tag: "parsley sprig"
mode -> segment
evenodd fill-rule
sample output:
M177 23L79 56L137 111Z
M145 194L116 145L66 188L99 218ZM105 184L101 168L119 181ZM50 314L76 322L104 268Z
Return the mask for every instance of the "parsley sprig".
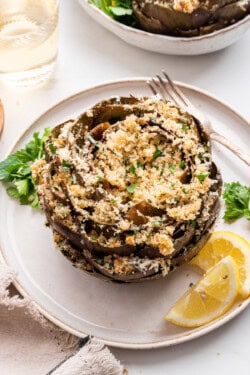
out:
M239 218L243 216L248 220L250 220L250 187L242 185L238 182L234 182L230 183L224 183L225 190L223 194L223 197L225 201L226 206L226 210L224 216L223 215L224 220L228 221L232 221Z
M0 163L0 180L8 183L7 190L8 195L18 199L21 204L25 205L29 205L32 207L39 207L39 203L33 179L31 173L31 164L36 160L40 159L44 154L44 144L51 132L49 128L45 128L41 138L38 132L35 132L31 141L23 148L10 155Z

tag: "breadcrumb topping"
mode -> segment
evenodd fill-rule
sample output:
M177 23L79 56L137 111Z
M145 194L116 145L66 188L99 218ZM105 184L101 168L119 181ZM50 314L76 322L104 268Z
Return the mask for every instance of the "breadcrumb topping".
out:
M34 163L32 167L33 177L37 184L39 198L42 205L47 201L52 221L60 221L72 231L87 237L91 243L114 250L125 245L137 248L148 247L158 251L159 256L168 257L175 253L175 243L181 233L197 219L200 228L208 220L213 203L218 197L218 192L213 191L213 185L218 181L211 175L211 158L209 144L204 136L201 137L201 129L194 118L171 103L166 103L156 98L138 100L132 112L114 122L100 122L92 129L82 125L79 119L74 122L67 123L56 131L46 143L46 157ZM117 256L112 264L113 273L130 273L142 267L138 259L148 260L135 255L131 257ZM165 262L163 267L161 257L153 265L166 270L169 265ZM90 110L84 114L86 123L94 117L93 111ZM199 227L195 233L199 236Z

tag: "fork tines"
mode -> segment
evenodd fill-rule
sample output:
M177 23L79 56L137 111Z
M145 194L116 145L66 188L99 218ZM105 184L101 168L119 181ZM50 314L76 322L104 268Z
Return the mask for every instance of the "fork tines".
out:
M171 101L176 104L183 107L183 106L187 106L190 104L188 100L180 90L175 84L166 72L163 69L162 73L163 77L157 74L156 76L147 81L147 83L154 95L160 95L161 97L164 101Z

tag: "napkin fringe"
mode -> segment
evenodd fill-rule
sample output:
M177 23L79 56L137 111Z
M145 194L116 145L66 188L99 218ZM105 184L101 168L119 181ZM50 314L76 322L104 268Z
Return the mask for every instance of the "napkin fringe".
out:
M94 338L89 339L89 337L80 339L66 332L49 321L40 313L36 307L36 304L28 297L23 298L18 295L11 296L9 288L11 284L16 278L16 272L9 267L1 263L0 264L0 304L7 307L10 310L17 308L25 308L27 313L35 320L40 323L43 328L50 334L65 351L74 350L73 354L68 357L46 375L121 375L125 373L123 367L120 363L106 347L101 342Z
M16 278L16 272L9 267L1 263L0 264L0 304L7 307L9 310L13 310L15 308L25 308L27 314L31 315L31 318L38 322L58 343L65 351L74 350L78 347L79 343L79 338L74 336L60 328L55 325L42 315L37 308L35 303L28 297L22 297L19 295L10 296L9 288L11 284Z
M54 370L50 371L47 375L103 375L120 375L125 374L124 370L120 363L106 347L99 341L94 338L92 338L88 341L85 340L84 345L76 352L66 359L58 366Z

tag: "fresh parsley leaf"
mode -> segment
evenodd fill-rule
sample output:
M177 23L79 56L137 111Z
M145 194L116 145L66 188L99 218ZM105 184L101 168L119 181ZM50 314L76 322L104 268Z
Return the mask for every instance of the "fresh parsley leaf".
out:
M11 181L16 177L12 175L17 173L16 172L20 169L19 168L23 167L28 160L27 155L24 157L18 154L18 151L17 153L10 155L4 160L0 163L0 180L6 181L7 182Z
M39 207L38 199L31 173L31 166L34 161L40 159L44 154L44 144L51 132L49 128L45 128L43 133L40 137L38 132L35 132L31 140L24 148L17 151L10 155L0 163L0 180L8 183L7 190L8 195L18 199L21 204L27 204L33 207Z
M163 152L159 149L158 149L157 145L153 155L153 160L157 159L159 157L163 156Z
M19 198L19 193L17 189L18 188L12 187L10 187L6 189L7 192L10 197Z
M26 145L25 150L30 157L30 161L34 161L41 158L43 156L44 152L44 143L50 135L51 131L49 128L45 128L43 134L41 138L39 137L39 133L37 132L36 131L33 135L33 139Z
M201 172L201 173L196 175L196 177L200 180L198 181L203 182L207 176L208 177L210 174L210 172Z
M30 165L24 165L20 167L18 171L18 175L21 177L23 177L27 176L31 174L31 169Z
M72 164L64 160L62 162L62 167L63 171L67 172L70 168L71 168Z
M131 173L135 174L136 173L136 169L135 169L134 165L131 165L129 169Z
M197 224L196 220L191 220L191 224L193 228L195 228Z
M39 208L37 207L41 208L40 207L38 196L36 190L32 196L32 200L30 204L31 207L34 208ZM30 197L31 199L31 196Z
M225 201L226 207L225 213L223 217L225 221L232 221L243 216L248 220L250 220L250 187L242 185L238 182L234 182L230 183L224 183L225 190L223 194L223 197Z
M52 143L51 142L48 146L52 154L56 154L56 150L54 144Z
M184 160L182 160L179 165L179 166L181 169L185 169L186 165L186 164Z
M162 168L160 172L160 176L162 176L164 172L166 165L165 161L162 166Z
M27 179L23 179L25 180L21 180L17 181L14 183L20 196L26 196L28 194L29 190L29 180Z
M189 126L188 126L184 123L181 124L181 129L184 131L188 131L190 129Z
M243 212L243 213L247 220L250 220L250 209L245 209Z
M134 183L136 184L132 184L126 187L126 189L129 193L133 194L136 189L138 185L138 183Z
M143 168L143 164L141 162L137 162L137 168Z
M176 169L177 168L173 165L171 165L167 168L172 172L170 173L174 173Z
M138 229L134 228L133 228L129 230L128 233L130 235L136 235L138 233Z

